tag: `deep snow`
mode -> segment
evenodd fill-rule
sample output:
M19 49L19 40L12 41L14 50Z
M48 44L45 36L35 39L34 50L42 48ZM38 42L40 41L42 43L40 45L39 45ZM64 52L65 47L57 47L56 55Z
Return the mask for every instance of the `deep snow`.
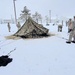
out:
M69 35L67 32L67 28L64 23L63 30L62 32L57 32L57 28L56 24L54 27L51 23L49 26L47 26L44 24L45 28L46 27L51 31L48 32L56 34L56 36L52 36L47 38L33 39L22 39L16 40L8 39L8 40L4 37L6 36L14 34L17 30L16 26L13 24L11 24L11 32L8 32L7 25L8 24L0 24L0 56L3 55L5 55L9 53L10 51L15 49L16 47L16 50L11 53L10 56L12 59L13 57L13 61L10 63L5 67L0 67L0 74L3 75L75 75L75 51L74 47L75 49L75 44L71 43L72 44L66 44L66 40L61 37L63 37L68 39L68 35Z

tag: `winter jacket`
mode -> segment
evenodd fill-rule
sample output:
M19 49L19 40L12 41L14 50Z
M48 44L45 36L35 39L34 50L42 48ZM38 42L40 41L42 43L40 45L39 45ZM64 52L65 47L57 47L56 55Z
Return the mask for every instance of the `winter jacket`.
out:
M68 29L73 29L73 25L72 21L68 21Z
M72 20L72 24L74 31L75 29L75 19L73 22Z

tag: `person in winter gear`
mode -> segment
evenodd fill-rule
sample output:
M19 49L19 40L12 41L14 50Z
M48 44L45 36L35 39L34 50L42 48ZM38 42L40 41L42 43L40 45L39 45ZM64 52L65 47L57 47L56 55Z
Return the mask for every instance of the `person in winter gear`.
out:
M62 32L62 29L63 27L60 23L58 26L58 32Z
M7 27L8 25L8 30L10 33L11 26L10 28L10 24L9 21Z
M73 28L72 23L72 19L70 18L67 25L68 25L68 33L70 33L70 32Z
M71 27L72 30L70 31L69 40L65 43L71 43L71 42L75 43L75 15L74 17L74 21L72 21L72 29ZM73 37L73 42L72 40Z
M22 28L21 27L20 23L19 21L17 25L18 29Z

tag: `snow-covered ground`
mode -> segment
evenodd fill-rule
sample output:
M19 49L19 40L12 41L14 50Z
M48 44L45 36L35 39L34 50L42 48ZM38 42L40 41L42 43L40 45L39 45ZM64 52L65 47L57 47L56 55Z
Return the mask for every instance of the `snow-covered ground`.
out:
M69 35L67 32L67 28L64 24L63 29L63 31L61 32L57 32L57 26L54 26L51 24L48 26L47 27L44 23L45 28L46 27L51 31L48 32L56 34L56 36L52 36L47 38L33 39L24 39L14 40L10 39L10 41L8 38L8 40L4 37L6 36L14 34L17 30L16 26L13 23L11 26L11 32L8 32L7 25L5 24L0 24L0 56L3 55L9 54L8 53L16 48L17 49L10 54L10 58L14 58L12 59L14 60L5 67L0 67L0 74L3 75L75 75L75 44L71 43L72 44L66 44L66 42L65 38L69 39L68 38L68 34Z

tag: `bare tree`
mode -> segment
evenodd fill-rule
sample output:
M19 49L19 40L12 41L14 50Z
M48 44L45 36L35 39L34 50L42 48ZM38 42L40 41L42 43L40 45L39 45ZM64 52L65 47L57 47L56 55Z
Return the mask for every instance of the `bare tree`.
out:
M45 16L46 24L49 25L49 17L47 16Z
M42 18L41 14L40 14L37 12L36 11L34 15L32 15L32 18L38 23L40 20L42 24Z
M26 5L23 10L22 12L21 10L22 14L21 13L19 19L23 20L24 21L28 19L28 17L32 14L28 13L31 11L28 9L27 9Z

